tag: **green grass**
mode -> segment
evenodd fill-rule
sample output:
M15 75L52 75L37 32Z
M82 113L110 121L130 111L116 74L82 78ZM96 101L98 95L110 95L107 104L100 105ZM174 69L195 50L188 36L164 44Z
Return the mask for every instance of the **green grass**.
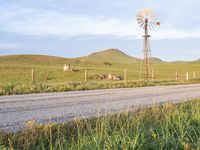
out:
M65 58L49 56L35 55L22 55L0 56L0 84L12 82L31 82L31 70L34 69L36 81L40 82L57 83L77 81L84 82L84 73L85 69L88 69L89 80L92 80L92 78L99 74L113 74L123 76L124 72L124 69L126 69L128 78L129 81L138 80L140 79L140 67L141 63L139 59L129 56L118 50L110 49L112 50L108 50L96 53L90 55L85 57L75 58ZM191 79L192 77L193 71L196 71L197 78L200 78L200 65L199 61L191 62L164 62L153 58L152 64L155 74L156 80L174 80L176 71L178 71L180 80L184 80L185 78L186 71L188 71ZM71 64L73 68L78 71L72 72L63 72L63 64ZM48 76L48 80L46 80L47 74ZM107 63L112 64L107 66Z
M181 80L182 81L166 80L160 81L148 82L141 80L137 80L139 81L130 81L125 83L124 81L114 81L116 82L110 81L105 81L97 82L93 81L87 82L75 82L55 83L47 83L37 82L33 84L33 83L26 82L18 83L11 83L3 84L0 88L0 95L10 95L21 94L40 93L59 92L76 91L85 90L104 89L124 88L143 87L149 86L168 85L183 84L200 83L200 80L191 80L187 81Z
M33 121L29 121L27 124L27 128L17 133L0 133L0 144L2 149L10 148L11 149L42 149L59 150L63 149L80 150L91 150L95 149L104 150L130 150L134 149L145 150L155 149L170 150L168 149L181 150L200 149L200 101L198 100L176 105L168 104L156 106L149 108L137 109L114 115L110 115L89 119L84 119L80 120L76 119L68 123L58 124L40 125Z
M105 88L124 87L138 87L138 81L141 81L140 76L140 68L141 62L139 59L129 56L122 52L115 49L111 49L100 52L94 53L90 55L85 57L75 58L66 58L49 56L37 55L20 55L0 56L0 95L11 94L30 93L35 91L38 92L59 91L63 91L85 89ZM155 77L156 81L153 85L169 83L173 84L184 83L199 83L200 73L200 65L199 61L189 62L165 62L160 60L156 58L152 58L152 65L155 73ZM123 77L125 68L127 71L127 81L133 84L124 85L122 81L118 82L110 81L102 80L104 81L97 81L95 77L100 74L112 74ZM70 64L77 71L71 72L63 72L63 64ZM196 71L196 80L185 81L185 76L187 70L191 80L192 78L193 71ZM31 70L34 69L35 73L35 84L31 86ZM88 71L88 82L90 83L84 84L84 77L85 69L89 70ZM175 75L177 70L179 73L179 77L180 81L175 81ZM77 87L72 84L79 84L82 86ZM146 85L145 82L141 84ZM63 87L64 83L65 85L64 90ZM62 87L58 87L60 84Z

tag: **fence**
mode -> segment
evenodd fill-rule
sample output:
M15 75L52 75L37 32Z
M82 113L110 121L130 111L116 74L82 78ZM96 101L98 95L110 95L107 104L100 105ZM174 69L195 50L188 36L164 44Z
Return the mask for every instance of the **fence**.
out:
M41 69L33 68L35 69L19 70L18 72L14 72L4 73L4 77L1 75L0 83L6 82L6 83L15 81L18 82L33 82L31 83L40 82L60 83L69 82L92 82L111 81L109 82L118 81L123 81L125 85L128 82L140 80L142 80L140 77L140 72L132 69L102 70L97 70L88 68L86 69L81 69L78 71L71 71L63 72L62 70L56 69L45 70ZM185 80L186 81L200 78L200 71L178 71L174 70L169 72L170 71L159 71L153 70L151 76L151 81L161 81L165 80L166 81L168 80L181 81Z
M73 81L82 81L82 77L84 82L95 81L107 80L112 81L121 81L123 80L125 85L128 81L142 80L140 79L143 79L139 76L139 72L135 72L138 74L136 76L132 71L127 71L127 69L122 70L121 73L117 72L109 73L94 73L93 71L89 71L89 69L85 69L84 72L84 76L80 74L83 72L75 73L77 72L72 73L71 71L71 75L73 76L73 74L79 74L78 76L79 80L78 79L74 80L70 80ZM199 77L197 76L196 75L196 71L190 72L186 71L186 72L177 71L176 70L174 74L154 72L156 71L152 70L152 72L150 80L152 81L173 80L179 81L180 80L185 80L187 81L191 79L196 79ZM33 84L35 81L35 72L32 68L31 73L31 77ZM48 81L48 72L46 75L46 81ZM66 72L63 72L63 74L66 74ZM65 76L67 80L67 78L69 77Z

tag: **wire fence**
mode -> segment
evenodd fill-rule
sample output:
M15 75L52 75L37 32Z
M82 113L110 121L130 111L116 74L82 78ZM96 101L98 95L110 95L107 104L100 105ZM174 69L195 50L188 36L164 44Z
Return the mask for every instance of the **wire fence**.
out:
M144 80L141 76L139 71L132 70L128 69L106 70L82 69L78 71L66 71L55 69L48 70L36 69L25 69L27 70L12 72L8 73L9 75L5 74L1 75L0 83L19 82L33 82L31 83L38 82L58 83L75 82L103 82L107 81L111 82L118 81L125 82L125 83L134 81L143 80ZM166 71L159 71L153 70L152 73L149 78L149 81L164 81L170 80L168 81L176 80L174 81L184 80L199 79L200 77L200 71L170 71L170 73Z
M64 72L62 73L57 71L53 71L50 73L46 73L43 78L46 81L66 81L70 82L74 81L81 82L89 82L94 81L92 82L112 81L122 81L127 82L131 81L144 80L139 71L134 71L125 69L120 71L102 71L85 69L79 72ZM157 71L157 72L153 70L151 75L149 76L149 80L151 81L174 80L178 81L179 80L186 80L196 79L200 78L200 72L192 71L188 72L181 71L177 71L169 73L165 73ZM34 82L37 75L37 73L32 70L31 71L31 76L32 82Z

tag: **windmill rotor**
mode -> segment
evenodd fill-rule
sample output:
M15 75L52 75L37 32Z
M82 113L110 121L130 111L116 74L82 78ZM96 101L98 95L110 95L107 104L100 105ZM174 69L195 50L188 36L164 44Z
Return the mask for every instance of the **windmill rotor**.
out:
M156 17L154 13L151 9L144 9L140 11L139 10L137 17L137 21L140 27L144 29L145 27L145 22L146 22L148 29L152 30L153 29L157 26L161 25L160 24L160 22L158 22Z

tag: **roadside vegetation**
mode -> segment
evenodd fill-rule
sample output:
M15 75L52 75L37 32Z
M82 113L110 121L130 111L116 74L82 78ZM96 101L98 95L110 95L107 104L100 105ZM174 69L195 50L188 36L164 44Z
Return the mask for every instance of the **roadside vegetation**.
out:
M107 115L103 117L99 117L90 119L75 119L71 122L60 124L53 124L43 125L39 124L33 120L27 122L25 129L17 133L0 133L0 149L38 149L62 150L66 149L77 150L93 149L106 150L121 150L138 149L142 150L158 149L190 150L191 149L200 150L200 100L193 101L177 105L171 104L167 104L159 106L155 106L150 108L140 108L114 115Z
M164 81L160 81L148 82L142 80L125 82L123 81L100 81L94 82L96 81L84 82L76 82L56 83L49 83L43 82L45 83L39 82L33 83L27 82L11 83L3 84L0 88L0 95L10 95L21 94L40 93L59 92L76 91L85 90L104 89L124 88L141 87L151 86L162 85L168 85L183 84L200 83L200 80L196 79L197 80L181 81L177 81L173 80L169 81L169 80Z

